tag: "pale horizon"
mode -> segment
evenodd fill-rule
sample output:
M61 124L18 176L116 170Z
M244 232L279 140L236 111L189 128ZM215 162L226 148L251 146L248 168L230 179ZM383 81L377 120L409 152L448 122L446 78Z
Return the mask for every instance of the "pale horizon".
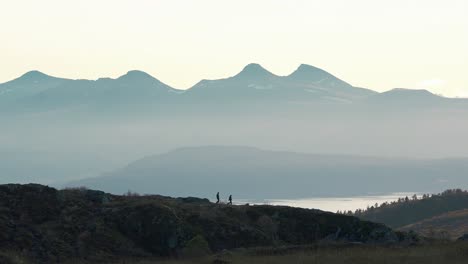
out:
M300 64L309 64L320 68L355 86L382 92L396 88L423 89L449 97L468 97L468 48L468 18L465 14L468 9L468 2L461 0L437 1L386 1L364 0L350 1L336 0L326 1L234 1L201 0L197 1L151 1L147 0L95 1L86 0L72 3L58 0L35 1L21 0L11 2L0 13L0 31L2 38L0 53L0 84L12 80L31 70L37 70L53 76L74 79L116 78L131 70L142 70L176 89L188 89L202 79L218 79L233 76L249 63L257 63L278 76L290 75Z

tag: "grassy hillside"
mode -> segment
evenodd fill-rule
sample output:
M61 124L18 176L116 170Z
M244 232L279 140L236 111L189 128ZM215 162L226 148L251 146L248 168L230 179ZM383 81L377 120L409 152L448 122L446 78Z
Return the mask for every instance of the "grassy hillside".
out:
M466 263L468 248L468 243L456 242L448 243L436 243L411 246L356 245L346 245L342 244L328 245L311 245L299 247L291 247L259 248L226 251L208 256L195 258L180 258L176 259L158 258L123 258L110 261L76 260L67 260L62 263L66 264L89 264L93 263L118 264L187 264L191 263L206 264L274 264L287 263L304 264L315 263L338 264L346 263L349 264L391 264L395 263L416 264L443 264L447 263L456 264ZM35 262L14 254L0 252L0 259L1 263L12 264L30 264Z
M456 239L468 233L468 209L464 209L462 210L454 211L446 213L430 218L399 228L399 230L408 231L412 230L418 233L428 237L434 237L452 239Z
M414 264L446 264L444 263L459 264L466 263L468 248L468 243L458 243L440 244L436 244L407 247L367 246L329 246L319 247L315 246L294 250L288 250L284 251L275 249L270 249L254 250L241 253L227 254L199 260L168 262L165 264L175 264L198 263L202 264L215 263L250 264L280 264L285 263L306 264L315 263L338 264L391 264L395 263ZM134 264L144 264L157 263L149 261L150 262L137 262Z
M396 228L405 226L446 213L463 209L468 209L468 192L458 189L453 190L447 190L442 193L433 195L425 195L421 198L413 197L409 198L409 197L402 198L395 202L390 203L386 203L379 205L370 207L365 210L358 210L350 214L352 214L362 219L385 224L391 227Z
M225 250L266 246L304 245L319 242L331 242L336 241L357 243L397 243L403 241L414 241L414 238L406 234L395 232L383 225L359 220L358 218L315 210L275 206L231 206L214 204L205 199L193 198L172 198L154 195L148 196L138 196L134 194L123 196L111 195L103 192L84 189L58 190L40 185L11 185L0 185L0 249L13 255L20 254L41 263L62 262L69 259L91 259L97 261L135 257L185 257L204 255Z

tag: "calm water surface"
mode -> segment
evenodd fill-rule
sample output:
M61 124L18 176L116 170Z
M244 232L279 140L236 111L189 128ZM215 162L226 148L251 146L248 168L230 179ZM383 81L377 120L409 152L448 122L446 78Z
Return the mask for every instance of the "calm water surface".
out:
M398 200L398 198L411 197L416 193L392 193L393 194L381 195L358 196L350 197L331 197L321 198L319 197L315 198L293 199L286 200L282 199L266 199L262 201L255 201L243 200L237 202L240 204L245 203L258 204L281 205L304 208L317 209L334 212L338 211L349 210L364 209L377 203L379 204ZM419 198L421 194L417 193Z

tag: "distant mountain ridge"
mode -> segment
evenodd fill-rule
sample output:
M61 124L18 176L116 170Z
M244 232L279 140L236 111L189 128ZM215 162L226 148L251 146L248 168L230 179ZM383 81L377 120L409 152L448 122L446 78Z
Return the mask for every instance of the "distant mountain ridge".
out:
M169 104L184 108L191 105L232 104L240 105L247 104L264 104L268 105L297 103L304 104L360 104L365 103L390 104L429 105L442 101L448 102L452 100L432 94L425 90L418 91L398 89L382 93L354 86L319 68L304 64L300 65L294 72L286 76L279 76L270 72L258 64L253 63L248 65L236 75L227 78L215 80L202 80L187 90L175 89L144 72L135 70L129 72L115 79L109 78L100 78L96 80L76 80L53 77L38 71L31 71L14 80L0 84L0 109L11 111L19 110L36 111L44 111L74 107L94 107L103 108L117 106L122 108L131 107L144 109L158 107Z
M92 188L99 188L112 193L123 193L129 189L142 193L150 193L155 191L164 195L173 194L180 196L193 195L206 196L218 189L233 194L237 197L258 199L282 199L311 197L363 195L370 190L375 193L407 192L445 189L449 186L459 186L468 183L465 176L468 172L467 159L446 159L416 160L400 158L388 158L342 155L323 155L278 151L269 151L251 147L233 146L203 146L178 149L164 154L149 156L131 163L127 166L96 178L85 179L72 183L68 186L86 186Z
M248 64L241 72L234 76L228 78L216 80L204 80L187 90L186 95L198 97L200 99L210 98L213 100L229 100L241 98L245 100L254 100L258 102L263 102L271 100L275 102L315 102L318 100L329 101L334 98L346 102L350 102L358 98L363 98L376 92L366 89L356 88L325 71L315 67L303 64L296 70L288 76L279 76L272 73L265 69L260 64Z
M144 72L140 71L130 71L116 79L108 78L100 78L96 80L88 80L80 79L76 80L59 78L53 77L37 71L31 71L16 79L0 85L0 106L24 109L31 109L32 111L51 110L64 107L89 106L97 106L105 104L116 104L121 105L126 103L133 104L139 104L152 103L163 100L171 95L170 92L176 90Z

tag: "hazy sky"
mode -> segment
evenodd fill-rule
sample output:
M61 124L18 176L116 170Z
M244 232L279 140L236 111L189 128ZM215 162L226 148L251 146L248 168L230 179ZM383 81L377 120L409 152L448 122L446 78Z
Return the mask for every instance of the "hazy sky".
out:
M29 70L36 69L55 76L74 78L116 77L132 69L144 70L164 82L177 88L186 89L202 79L212 79L234 75L250 62L257 62L277 75L289 75L301 62L323 68L354 85L382 91L396 87L423 88L449 96L468 96L468 1L464 0L221 0L6 0L0 0L0 82L10 80Z

